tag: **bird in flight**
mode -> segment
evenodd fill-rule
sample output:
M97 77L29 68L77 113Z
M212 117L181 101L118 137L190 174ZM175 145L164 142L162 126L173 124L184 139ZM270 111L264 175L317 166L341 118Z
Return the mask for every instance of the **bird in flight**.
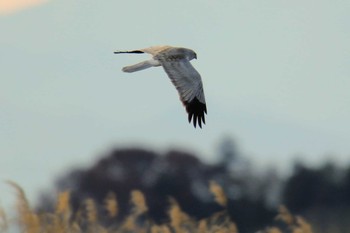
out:
M121 54L125 53L138 54L147 53L153 55L152 59L122 68L122 71L129 73L138 71L152 67L162 66L165 71L176 88L179 94L180 99L186 109L188 116L188 121L191 122L192 118L194 127L198 124L201 129L203 122L205 125L205 115L207 111L202 81L200 75L191 64L190 61L195 58L197 59L197 55L193 50L181 47L163 46L154 46L149 48L127 51L116 51L115 54Z

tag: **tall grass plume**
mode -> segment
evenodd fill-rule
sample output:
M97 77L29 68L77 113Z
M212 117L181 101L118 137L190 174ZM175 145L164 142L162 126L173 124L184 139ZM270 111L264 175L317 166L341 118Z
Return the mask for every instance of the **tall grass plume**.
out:
M9 220L4 210L0 209L0 228L1 232L6 232L10 224L14 222L20 228L23 233L121 233L237 233L240 231L234 221L232 221L226 210L228 200L221 186L212 180L209 185L209 189L213 193L215 201L226 209L213 214L206 218L197 220L193 218L182 210L178 202L174 199L170 197L168 212L168 220L157 224L148 217L148 206L144 195L140 190L135 190L130 193L130 211L129 215L122 219L118 219L118 204L115 193L110 192L107 195L102 206L99 206L97 202L92 198L88 198L82 201L84 207L73 213L70 203L70 192L66 191L58 194L55 209L51 212L38 212L31 208L24 192L19 185L13 182L8 182L15 190L17 195L16 214L16 221ZM265 233L313 233L310 224L303 218L299 216L294 216L286 207L281 206L275 220L283 223L287 227L283 228L274 226L268 227L258 232ZM106 218L114 219L112 225L106 225ZM107 215L101 215L101 208Z
M214 181L210 181L209 186L209 188L212 194L214 195L215 199L216 202L223 207L227 207L227 198L225 193L223 189L219 184Z

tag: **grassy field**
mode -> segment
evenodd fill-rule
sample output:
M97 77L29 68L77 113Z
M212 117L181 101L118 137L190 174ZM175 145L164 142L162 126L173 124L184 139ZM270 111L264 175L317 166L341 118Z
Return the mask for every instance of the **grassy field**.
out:
M214 182L210 182L209 188L216 202L223 207L223 211L218 212L205 219L196 220L181 210L175 199L169 199L168 220L162 223L158 224L147 217L148 208L143 193L137 190L132 191L130 195L130 214L125 218L119 220L118 213L118 203L114 193L109 193L105 199L103 208L104 214L100 214L100 209L92 199L86 199L81 209L73 213L70 204L70 191L59 193L57 197L55 210L51 212L36 212L30 205L26 198L25 193L16 183L8 182L16 190L17 196L16 215L13 219L9 219L8 215L0 207L0 232L7 232L14 227L19 231L25 233L80 233L84 232L91 233L176 233L235 233L240 232L235 223L234 219L230 219L225 208L227 204L227 199L225 194L220 186ZM258 233L313 233L311 226L301 216L293 216L284 206L280 206L279 211L276 217L276 226L267 226Z

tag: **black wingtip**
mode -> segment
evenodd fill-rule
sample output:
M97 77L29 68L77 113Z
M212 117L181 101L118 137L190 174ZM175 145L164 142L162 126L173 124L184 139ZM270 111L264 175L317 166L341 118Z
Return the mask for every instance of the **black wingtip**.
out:
M197 98L194 98L194 99L190 101L184 102L185 107L188 114L188 120L190 123L193 118L193 124L196 129L197 121L199 126L201 129L202 127L202 123L205 124L205 115L207 112L206 104L201 103Z
M129 53L133 53L138 54L145 53L143 51L139 50L135 50L131 51L115 51L114 54L118 54Z

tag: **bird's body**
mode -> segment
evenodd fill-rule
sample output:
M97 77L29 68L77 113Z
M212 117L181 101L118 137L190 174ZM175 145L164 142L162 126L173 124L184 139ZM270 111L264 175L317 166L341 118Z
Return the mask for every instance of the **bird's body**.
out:
M202 122L205 123L204 113L207 113L206 105L201 77L199 73L193 67L190 62L193 59L198 57L193 50L185 48L168 46L156 46L137 50L127 51L117 51L116 54L127 53L147 53L153 55L152 59L148 60L129 66L124 67L122 70L129 73L138 71L152 67L162 66L176 88L179 94L180 98L188 113L188 117L189 123L193 119L193 123L195 127L197 122L200 127L202 127Z

